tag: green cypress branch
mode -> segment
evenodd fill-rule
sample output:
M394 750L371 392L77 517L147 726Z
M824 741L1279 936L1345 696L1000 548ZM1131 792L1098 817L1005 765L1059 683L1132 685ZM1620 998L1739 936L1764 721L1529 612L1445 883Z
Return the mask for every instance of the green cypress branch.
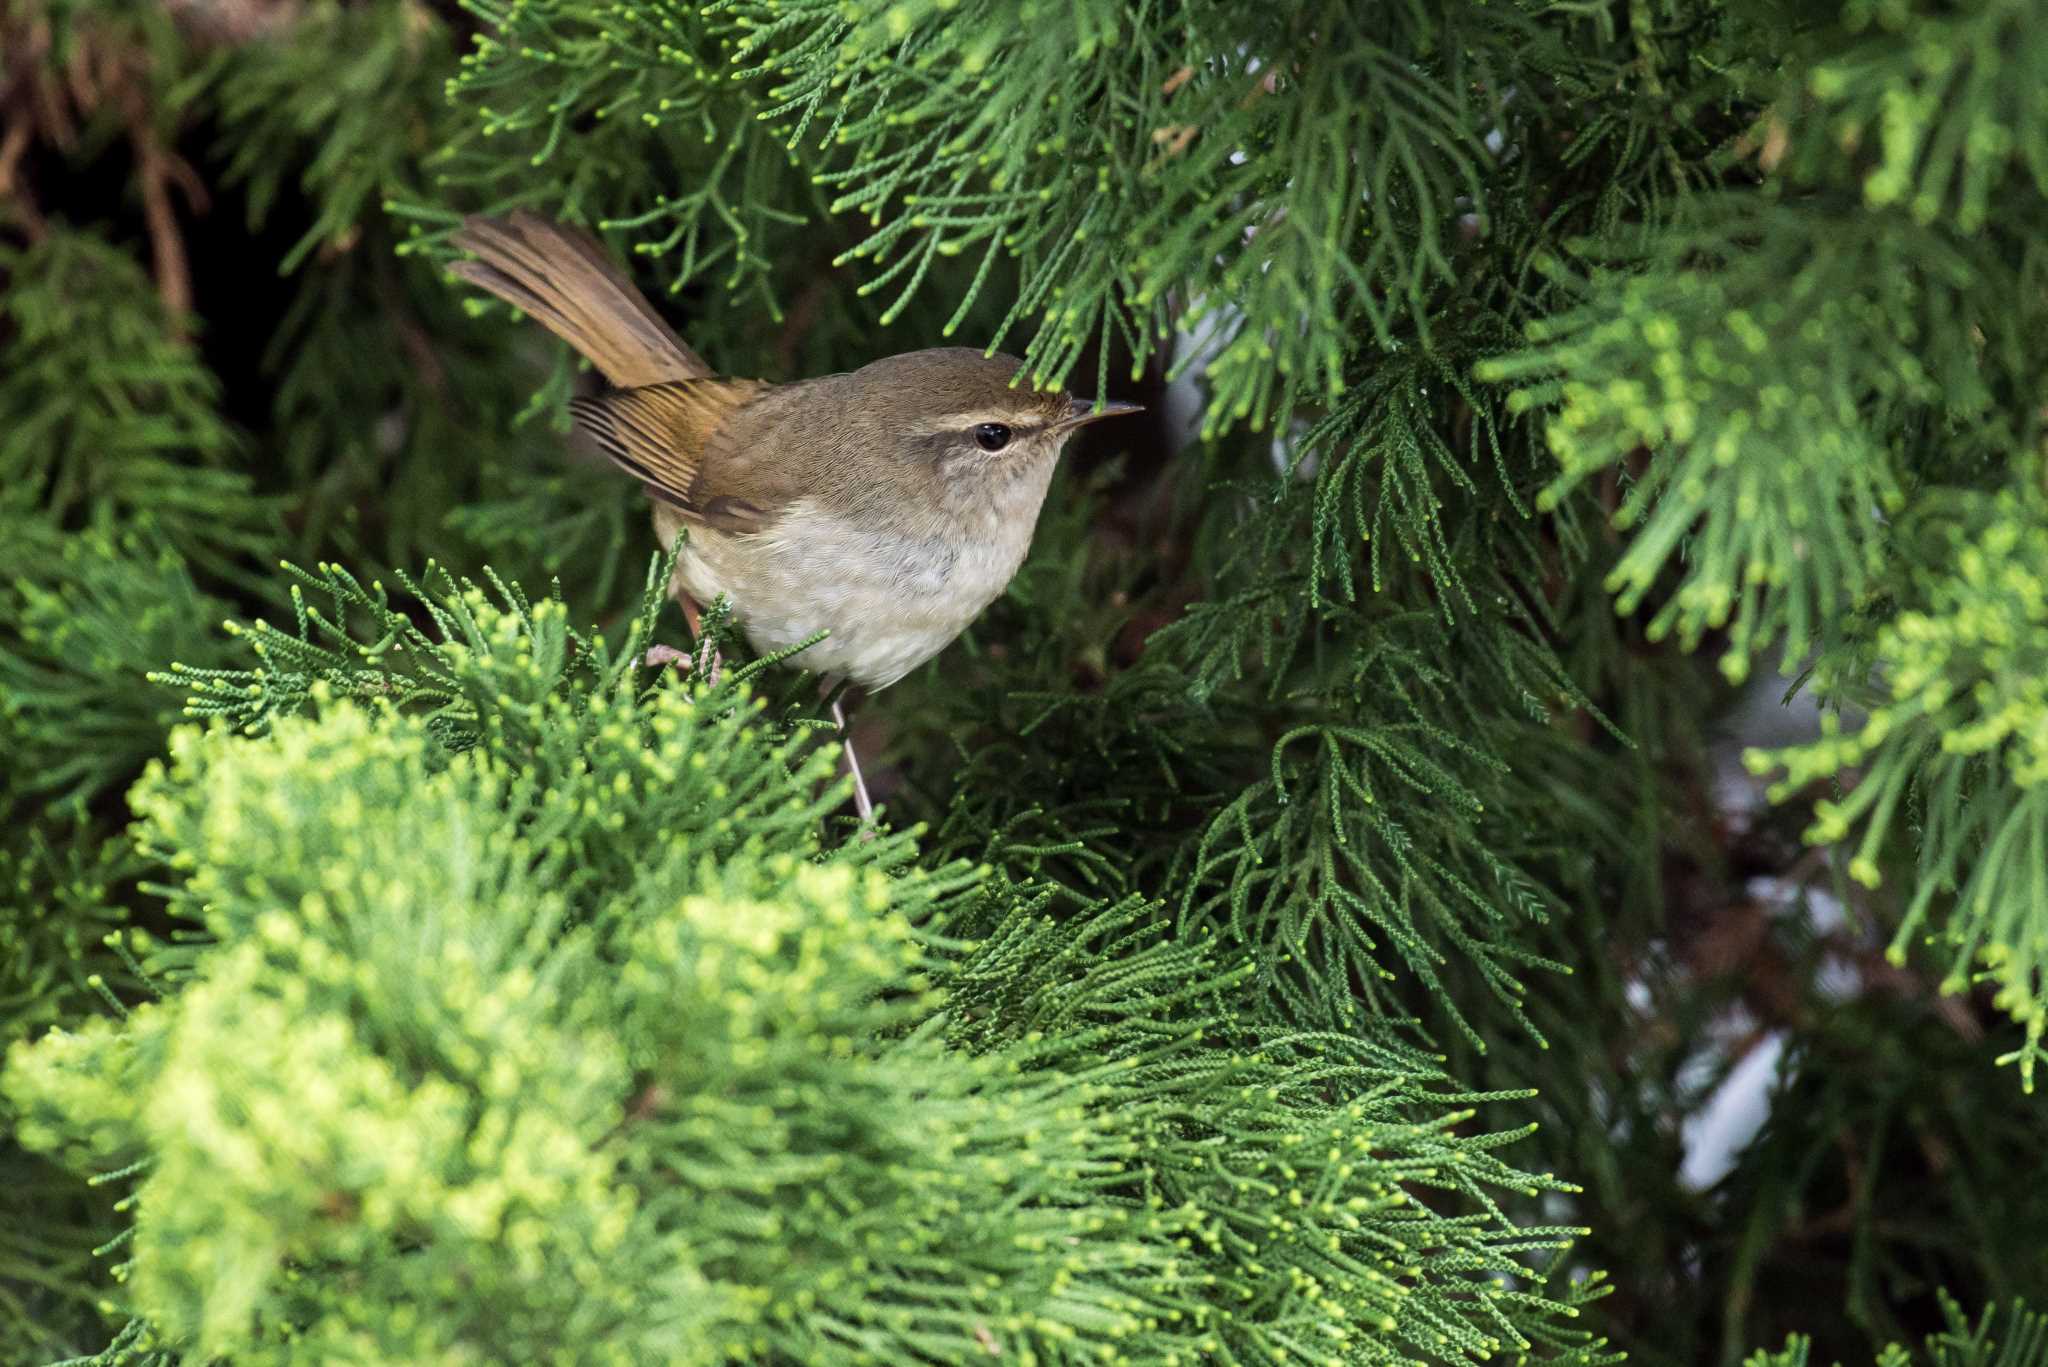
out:
M1977 968L1998 989L1998 1003L2024 1027L2027 1041L2013 1056L2029 1091L2048 1025L2048 956L2039 931L2048 918L2048 675L2048 523L2038 497L2006 495L1986 502L1979 517L1947 529L1945 565L1920 574L1913 602L1877 632L1873 663L1881 692L1860 727L1846 735L1832 716L1822 739L1801 747L1752 752L1745 758L1759 772L1784 769L1777 796L1860 767L1862 776L1845 798L1818 803L1808 839L1832 844L1862 830L1849 866L1851 876L1874 888L1880 881L1880 859L1908 819L1914 828L1913 885L1889 953L1898 962L1940 906L1947 918L1935 933L1953 957L1944 990L1964 990Z
M136 686L147 670L168 657L209 659L221 649L206 626L223 611L223 603L199 591L179 555L155 538L153 525L138 517L136 528L115 540L91 534L63 539L33 576L25 575L0 594L0 737L11 762L0 800L78 807L123 788L158 751L177 713L175 705ZM0 533L20 550L39 539L40 526L24 521Z
M11 504L33 506L55 527L119 534L146 517L160 536L192 566L233 579L241 556L266 552L274 545L275 508L251 493L248 477L233 466L238 439L218 412L219 388L189 344L176 338L147 279L129 256L82 232L58 229L27 249L0 248L0 270L9 282L0 299L0 486ZM34 568L19 547L0 549L0 569L11 576Z
M1682 581L1652 619L1653 639L1675 629L1687 649L1723 626L1730 631L1722 669L1740 681L1756 654L1778 642L1793 661L1836 642L1846 612L1883 582L1887 518L1903 507L1903 472L1885 447L1888 432L1939 418L1959 430L1951 462L1968 462L1973 444L1997 444L2006 429L1997 395L1975 365L1979 319L1988 325L2011 282L1996 260L1975 245L1897 219L1845 212L1819 201L1772 206L1747 195L1702 202L1696 222L1660 236L1641 274L1602 272L1578 282L1581 306L1533 327L1528 351L1484 364L1484 378L1525 382L1511 400L1516 410L1556 403L1545 432L1565 471L1546 501L1648 446L1653 459L1630 484L1615 520L1635 535L1609 579L1620 612L1634 612L1682 553ZM2016 354L2001 338L1994 354Z
M1401 1052L1244 1022L1230 1004L1247 971L1159 937L1160 919L1139 902L1058 920L962 866L919 872L900 837L821 848L817 788L831 755L693 687L624 688L629 657L570 671L558 614L506 587L502 607L456 592L432 600L437 642L337 574L329 581L411 670L420 698L366 712L305 686L311 717L261 711L262 736L183 730L134 798L175 915L207 932L169 976L173 996L17 1053L6 1075L30 1142L140 1172L128 1302L178 1344L255 1363L353 1342L385 1355L562 1348L597 1335L627 1357L691 1345L707 1361L736 1353L819 1363L908 1354L957 1359L1002 1344L1044 1362L1114 1350L1143 1361L1207 1351L1250 1361L1303 1351L1370 1362L1393 1350L1474 1357L1562 1342L1565 1359L1602 1360L1597 1340L1557 1338L1564 1302L1495 1286L1574 1231L1508 1222L1492 1191L1561 1189L1495 1155L1525 1131L1471 1132L1473 1108L1509 1098L1460 1091ZM272 1106L285 1076L322 1078L319 1094ZM396 1316L427 1284L446 1286L427 1316ZM471 700L458 730L445 697Z

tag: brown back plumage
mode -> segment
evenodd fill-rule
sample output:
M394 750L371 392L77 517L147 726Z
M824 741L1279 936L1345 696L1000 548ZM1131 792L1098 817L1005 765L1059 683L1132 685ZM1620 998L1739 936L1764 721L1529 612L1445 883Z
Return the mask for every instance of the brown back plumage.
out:
M626 388L706 377L713 373L663 320L596 242L584 234L522 210L501 219L471 215L451 240L478 258L453 264L454 273L520 309L583 354L615 387Z

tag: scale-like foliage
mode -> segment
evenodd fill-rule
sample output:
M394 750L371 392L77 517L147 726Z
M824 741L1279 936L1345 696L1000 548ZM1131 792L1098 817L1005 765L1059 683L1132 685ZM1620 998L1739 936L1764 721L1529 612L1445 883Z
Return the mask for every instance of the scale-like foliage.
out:
M1545 436L1565 469L1548 497L1598 482L1628 538L1608 580L1622 613L1651 608L1651 636L1672 632L1686 649L1714 638L1731 680L1769 654L1835 702L1877 706L1861 728L1774 756L1789 772L1773 793L1786 799L1826 777L1849 789L1817 807L1811 839L1858 842L1845 861L1852 877L1874 887L1882 864L1906 873L1893 954L1931 925L1957 957L1944 986L1959 991L1980 970L2027 1035L2016 1057L2029 1087L2041 1040L2042 815L2025 757L2031 671L2042 631L2028 519L2039 517L2043 296L2042 91L2037 7L1988 1L1959 7L1848 6L1840 24L1797 33L1782 65L1741 67L1739 84L1774 98L1723 160L1724 188L1690 195L1665 223L1620 223L1575 248L1576 264L1544 263L1571 298L1565 309L1528 325L1529 346L1480 367L1486 378L1516 382L1515 407L1545 410Z
M563 0L480 1L472 8L492 24L448 83L449 98L477 120L451 138L436 161L442 180L495 203L531 203L538 187L571 216L642 233L635 250L669 261L669 291L715 281L713 336L738 342L708 347L734 367L745 344L757 356L765 352L759 315L780 322L787 299L772 275L778 262L807 254L801 201L810 193L787 152L754 123L761 99L728 79L726 51L694 4ZM430 222L446 213L408 204L405 211Z
M153 290L131 256L84 232L57 231L29 249L0 249L0 389L0 498L16 507L35 506L56 526L118 533L146 515L162 538L192 563L218 568L236 553L266 550L273 516L251 493L248 477L232 465L236 437L218 414L219 389L191 344L176 337ZM35 567L20 545L0 547L0 572L12 576Z
M476 6L495 25L453 88L486 99L486 133L539 136L536 161L549 161L578 118L700 130L719 158L617 225L664 230L644 250L674 260L678 288L729 258L728 291L766 279L768 240L789 230L764 213L763 157L799 160L831 194L830 212L857 211L878 228L841 255L871 267L861 290L886 294L885 323L904 311L935 268L954 256L971 262L942 332L968 321L998 259L1013 259L1028 283L986 341L1017 331L1033 375L1063 383L1092 348L1103 388L1112 343L1142 363L1156 352L1154 319L1221 320L1200 360L1218 390L1211 423L1260 418L1342 389L1352 337L1427 328L1429 295L1457 280L1450 255L1460 217L1477 211L1487 151L1473 129L1511 51L1548 40L1511 10L1417 5L1330 11L1306 26L1253 6L1197 4L1168 25L1139 22L1117 5L1087 4L1060 11L1002 0L951 10L941 23L929 6L848 7L823 1L600 5L557 2ZM553 192L577 211L602 198L591 157ZM668 138L634 151L673 158Z
M1998 987L1998 1003L2026 1028L2026 1042L2015 1058L2028 1091L2048 1026L2048 948L2041 929L2048 921L2048 840L2048 510L2033 494L1998 499L1974 523L1948 527L1944 563L1922 576L1910 606L1878 631L1869 664L1880 685L1869 714L1847 735L1831 715L1826 736L1806 746L1749 756L1760 772L1783 766L1780 794L1856 769L1862 777L1846 796L1818 804L1809 839L1833 843L1861 831L1849 873L1876 887L1886 844L1908 820L1918 827L1916 856L1907 870L1912 890L1889 952L1899 961L1938 905L1949 913L1937 932L1953 958L1945 989L1961 991L1977 969Z
M902 836L818 846L830 752L765 728L742 683L641 685L633 631L623 654L563 631L554 603L505 610L455 591L432 605L458 638L418 649L417 676L458 699L421 712L418 691L365 711L315 683L266 713L263 736L185 730L136 793L145 846L171 876L171 907L205 937L146 959L172 997L18 1053L8 1073L26 1139L91 1167L141 1173L127 1279L133 1305L173 1341L246 1363L351 1353L424 1360L569 1350L599 1337L613 1358L835 1362L1013 1350L1027 1361L1078 1361L1108 1347L1142 1360L1307 1351L1367 1363L1395 1348L1470 1356L1529 1346L1562 1305L1494 1282L1570 1232L1506 1225L1490 1191L1546 1187L1493 1156L1518 1133L1464 1133L1474 1102L1403 1054L1235 1022L1225 1003L1247 973L1162 939L1142 904L1059 920L961 865L920 873ZM1117 946L1117 974L1095 971L1102 945ZM288 1082L321 1077L317 1099Z
M420 178L420 164L433 149L433 126L414 119L392 120L383 113L388 103L414 110L431 107L430 96L452 71L449 34L423 8L396 0L357 6L314 0L291 28L229 51L208 93L209 104L233 134L223 145L225 177L244 188L250 226L259 227L269 218L291 178L314 212L313 222L274 268L289 275L316 252L337 255L354 250L383 198Z
M742 73L773 82L768 118L787 130L792 147L847 148L822 174L841 207L887 223L849 254L880 265L864 288L891 290L893 312L905 308L935 257L1015 255L1028 282L999 332L1036 323L1024 350L1035 377L1063 383L1091 341L1122 341L1141 362L1154 348L1146 317L1163 303L1192 323L1212 313L1227 320L1203 362L1215 387L1211 422L1266 416L1301 393L1334 393L1343 386L1347 340L1363 329L1382 338L1422 316L1427 290L1451 278L1445 246L1460 199L1477 200L1484 159L1467 91L1496 85L1497 46L1529 38L1494 14L1483 24L1459 7L1408 5L1329 11L1309 25L1241 4L1193 5L1170 26L1136 22L1113 6L1080 5L1063 14L1005 1L969 6L938 24L918 5L861 15L829 2L717 6L743 24Z
M1974 1305L2040 1297L2037 1104L1973 1059L2040 1050L2040 467L2048 231L2039 1L1332 4L1219 0L230 0L0 0L0 421L1 1036L15 1044L3 1121L71 1166L0 1143L0 1359L91 1352L110 1367L275 1360L1414 1362L1602 1359L1609 1330L1647 1367L1720 1361L1799 1329L1845 1360L1936 1323L1942 1282ZM1027 377L1142 399L1152 411L1077 440L1021 578L938 663L855 709L855 737L886 823L855 840L812 681L754 660L713 605L724 668L650 666L660 568L630 602L651 541L632 483L559 461L563 401L586 382L562 346L446 278L444 235L462 213L519 207L593 226L715 368L783 380L950 338L1022 352ZM1844 717L1817 745L1794 744L1689 651L1795 674ZM1711 1153L1741 1080L1776 1058L1767 1124ZM1787 769L1776 812L1730 760L1748 742ZM206 724L139 786L180 695Z
M1821 104L1821 117L1804 122L1797 137L1780 121L1771 135L1784 140L1794 170L1809 177L1826 174L1841 163L1841 148L1868 149L1861 166L1863 195L1873 206L1901 205L1920 222L1951 221L1966 232L1981 229L1993 220L1995 199L2029 180L2033 196L2048 196L2048 89L2038 77L2048 62L2048 40L2037 6L2026 0L1988 0L1962 6L1855 4L1843 7L1853 40L1818 56L1799 74L1806 93Z
M1927 1337L1918 1353L1894 1342L1875 1357L1878 1367L1908 1367L1921 1362L1933 1367L2037 1367L2048 1362L2048 1318L2018 1302L2007 1308L1988 1307L1973 1322L1954 1301L1944 1298L1942 1306L1948 1327ZM1810 1340L1795 1334L1776 1352L1758 1352L1746 1360L1745 1367L1813 1367Z
M138 527L115 540L92 533L65 539L34 575L25 574L0 594L0 744L8 754L10 771L0 791L0 812L23 802L75 805L119 791L159 749L178 712L176 699L135 684L166 659L207 660L221 652L216 628L226 605L198 590L180 556L156 537L151 522L138 518Z
M1903 507L1905 470L1890 449L1894 432L1944 423L1959 431L1945 458L1953 468L1980 466L1989 453L1970 436L2000 421L1983 362L2025 366L2020 320L2001 304L2018 281L1975 245L1908 221L1732 196L1698 206L1699 222L1665 233L1641 272L1601 271L1577 284L1584 303L1537 326L1529 352L1482 367L1488 378L1540 380L1516 393L1518 406L1557 402L1546 433L1565 473L1548 497L1652 449L1647 467L1633 472L1615 520L1634 534L1610 578L1620 611L1634 611L1682 557L1681 581L1651 620L1654 634L1674 629L1688 647L1710 630L1729 629L1723 668L1739 681L1761 649L1780 646L1793 661L1836 639L1845 615L1883 580L1889 519Z

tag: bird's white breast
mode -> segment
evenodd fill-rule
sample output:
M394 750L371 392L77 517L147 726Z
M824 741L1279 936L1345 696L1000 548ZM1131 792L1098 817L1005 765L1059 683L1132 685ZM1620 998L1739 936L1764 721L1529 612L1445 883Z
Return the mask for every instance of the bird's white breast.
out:
M1038 509L1023 517L970 516L950 536L924 535L913 529L860 526L806 499L763 533L743 537L694 528L676 568L676 585L702 604L724 592L755 649L764 653L786 649L822 630L830 634L790 662L822 674L843 675L871 689L885 687L944 649L1009 584L1028 550ZM662 525L663 542L672 542L675 529Z

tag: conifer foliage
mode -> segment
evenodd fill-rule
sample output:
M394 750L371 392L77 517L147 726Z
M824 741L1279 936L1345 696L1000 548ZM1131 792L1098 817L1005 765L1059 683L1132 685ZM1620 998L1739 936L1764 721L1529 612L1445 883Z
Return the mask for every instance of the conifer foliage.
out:
M1506 0L1333 5L1304 0L0 0L0 1361L32 1363L1455 1363L2047 1364L2048 1099L2035 1089L2048 1015L2048 19L2042 0ZM1144 400L1150 416L1073 448L1017 581L956 646L857 712L882 828L860 830L804 658L756 660L713 605L722 669L692 653L636 493L563 443L564 400L591 385L564 349L447 274L460 215L520 207L590 226L722 372L787 380L950 339L1020 355L1023 381Z

